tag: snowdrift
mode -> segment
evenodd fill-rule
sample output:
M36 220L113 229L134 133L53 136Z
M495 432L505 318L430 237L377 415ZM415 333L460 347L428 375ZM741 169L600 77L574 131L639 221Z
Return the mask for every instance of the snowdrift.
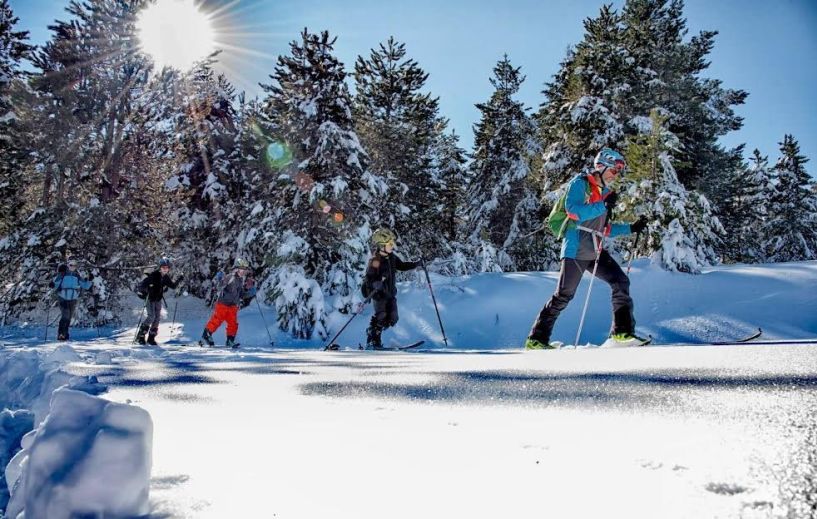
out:
M75 390L60 388L53 395L50 412L41 427L25 436L22 443L23 448L8 465L6 474L13 495L5 514L12 519L24 512L26 518L68 519L74 517L139 517L149 513L149 489L151 464L152 424L149 413L135 406L115 403Z
M817 261L759 265L735 265L710 268L697 275L664 271L645 260L635 261L631 274L631 292L635 302L635 314L638 332L653 335L656 343L703 343L741 338L762 327L766 339L794 339L817 336ZM483 350L521 347L536 315L553 292L558 279L557 272L530 273L490 273L454 278L431 275L450 348ZM416 340L426 340L424 347L445 347L424 277L418 271L416 280L399 284L398 300L400 321L383 335L384 345L407 344ZM595 282L580 344L601 344L607 336L612 319L610 291L605 283ZM587 273L573 301L557 322L553 339L573 344L590 277ZM262 346L270 343L256 304L240 312L239 341L246 346ZM188 309L193 313L185 313L182 341L197 339L206 320L206 307L191 298L180 298L179 310ZM337 342L346 347L365 343L365 331L372 314L369 306L361 315L355 318ZM283 332L271 329L277 348L315 348L324 345L324 340L301 341L293 339ZM336 312L330 315L328 329L333 336L350 316ZM266 321L275 326L275 308L264 307ZM170 340L169 326L164 322L160 331L159 340ZM224 328L216 334L216 342L224 343Z
M17 518L23 511L28 519L88 516L132 517L142 515L148 512L148 490L151 463L152 423L146 411L132 405L114 404L96 396L108 389L94 377L76 377L63 370L65 364L84 360L70 346L61 345L53 349L38 350L16 349L0 349L0 436L0 464L4 469L0 475L0 510L6 509L4 517Z

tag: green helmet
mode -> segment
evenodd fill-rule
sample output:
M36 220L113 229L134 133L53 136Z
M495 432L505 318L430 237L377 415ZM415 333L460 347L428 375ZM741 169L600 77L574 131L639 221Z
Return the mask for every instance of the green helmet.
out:
M245 269L249 269L249 263L245 260L241 258L237 258L234 262L234 268L238 269L241 268Z
M390 243L394 244L396 241L396 237L394 233L387 228L379 228L372 233L371 242L376 248L381 249L385 248L386 244Z

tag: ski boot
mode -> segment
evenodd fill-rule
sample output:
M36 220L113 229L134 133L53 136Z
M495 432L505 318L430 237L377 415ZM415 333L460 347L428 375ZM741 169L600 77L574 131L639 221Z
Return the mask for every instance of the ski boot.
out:
M235 341L235 336L227 336L226 345L226 347L234 349L237 349L239 345Z
M525 350L549 350L558 349L560 343L552 343L549 341L546 343L529 337L525 342Z
M216 345L213 340L212 335L206 327L203 331L201 338L198 344L203 347L207 346L212 347Z
M57 336L57 341L66 341L68 340L66 335L62 334L61 334Z
M642 346L649 343L650 339L639 337L634 334L633 333L621 333L613 334L599 347L608 348L618 348L638 346Z
M158 345L155 339L156 339L156 334L152 333L148 335L146 343L149 345L154 346L158 346Z
M144 327L140 327L137 333L136 338L136 342L140 345L146 345L146 341L145 336L147 332L147 328Z
M383 350L382 342L381 338L382 328L376 324L372 323L367 331L367 342L366 349L375 350Z

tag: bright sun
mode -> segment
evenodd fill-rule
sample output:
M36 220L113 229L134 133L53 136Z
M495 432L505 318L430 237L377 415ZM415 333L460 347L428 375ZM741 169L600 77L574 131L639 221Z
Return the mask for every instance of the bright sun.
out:
M215 35L210 18L198 9L194 0L158 0L143 11L138 18L137 26L141 49L153 59L158 70L168 66L183 71L190 69L197 62L211 54L215 49Z

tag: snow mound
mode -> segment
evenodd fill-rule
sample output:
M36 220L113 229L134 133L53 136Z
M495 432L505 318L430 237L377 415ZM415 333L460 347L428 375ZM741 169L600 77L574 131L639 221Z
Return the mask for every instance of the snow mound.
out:
M0 467L6 467L12 457L19 451L21 439L24 435L33 429L34 421L34 414L27 410L23 410L13 411L6 409L0 412ZM0 473L0 509L4 509L9 499L10 495L7 489L3 473Z
M20 519L90 517L134 517L148 514L153 426L150 416L145 410L132 405L112 403L104 399L66 388L61 388L53 393L49 414L41 426L24 437L22 449L11 461L5 471L12 497L5 516Z

